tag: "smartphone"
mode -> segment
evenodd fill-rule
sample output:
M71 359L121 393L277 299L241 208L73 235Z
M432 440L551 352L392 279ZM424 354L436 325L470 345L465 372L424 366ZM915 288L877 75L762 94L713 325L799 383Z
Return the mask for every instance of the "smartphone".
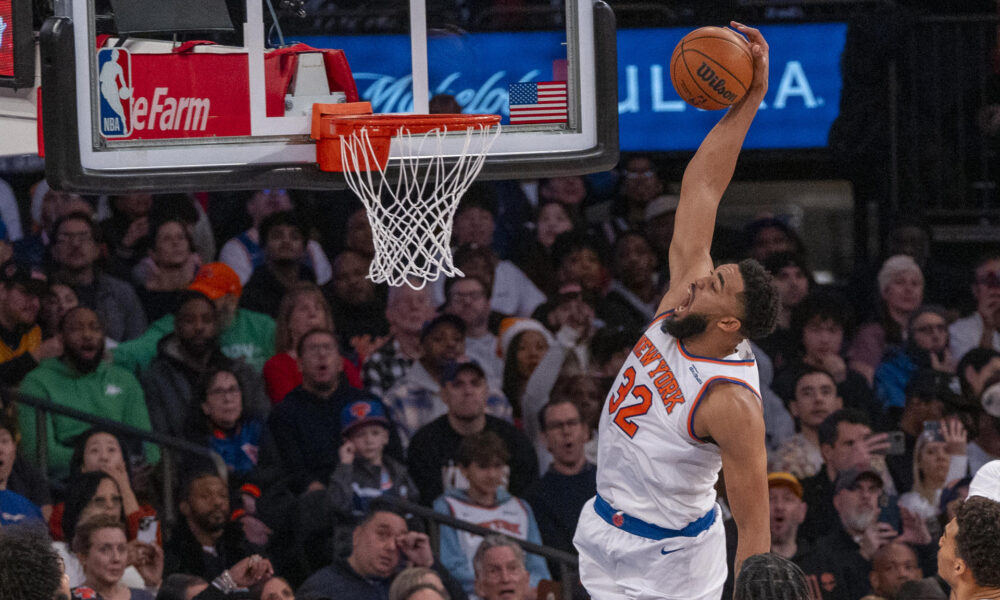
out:
M941 429L941 423L938 421L923 421L923 431L922 436L926 437L934 441L945 441Z
M889 443L889 447L877 453L894 456L904 455L905 451L905 434L901 431L892 431L887 433Z

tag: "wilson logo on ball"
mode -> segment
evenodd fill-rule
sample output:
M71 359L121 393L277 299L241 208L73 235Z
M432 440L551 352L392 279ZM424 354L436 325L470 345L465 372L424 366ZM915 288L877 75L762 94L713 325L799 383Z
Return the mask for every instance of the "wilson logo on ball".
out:
M726 88L726 80L718 77L715 71L707 63L703 62L697 70L697 75L708 84L710 88L718 94L723 99L729 103L735 102L738 98L737 94L727 89Z

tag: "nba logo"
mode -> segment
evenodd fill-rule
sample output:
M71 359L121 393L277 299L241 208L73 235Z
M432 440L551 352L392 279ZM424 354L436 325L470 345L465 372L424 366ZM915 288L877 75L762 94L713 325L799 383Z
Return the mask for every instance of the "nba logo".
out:
M131 65L130 54L123 48L105 48L99 50L97 58L100 99L99 100L99 131L104 138L123 138L131 135L131 101L133 89L131 79Z

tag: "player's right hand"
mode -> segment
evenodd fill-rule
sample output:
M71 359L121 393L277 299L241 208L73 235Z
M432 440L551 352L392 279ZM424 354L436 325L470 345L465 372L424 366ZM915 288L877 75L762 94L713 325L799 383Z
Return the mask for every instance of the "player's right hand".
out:
M754 64L754 77L749 92L757 92L759 102L768 87L769 67L769 45L758 29L750 27L735 21L731 21L730 25L735 29L747 37L749 42ZM747 96L752 95L748 92Z

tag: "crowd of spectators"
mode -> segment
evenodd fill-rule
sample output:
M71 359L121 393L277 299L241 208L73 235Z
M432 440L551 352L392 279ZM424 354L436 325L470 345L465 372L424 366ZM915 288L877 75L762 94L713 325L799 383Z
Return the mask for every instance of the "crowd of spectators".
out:
M205 194L128 194L102 199L56 191L41 182L21 201L33 227L7 227L0 243L0 525L34 523L62 558L74 597L110 600L237 597L247 587L254 599L336 599L544 598L563 568L498 536L483 537L444 525L433 537L427 523L388 500L402 499L505 535L570 553L578 512L595 491L597 423L605 395L669 283L666 256L678 201L649 157L630 156L610 175L475 185L454 215L454 257L465 276L390 290L364 277L375 250L364 211L348 210L343 240L311 226L286 190L258 190L236 200ZM745 226L726 260L751 256L768 268L781 300L779 328L753 345L760 367L769 456L772 552L799 565L814 600L898 599L905 581L920 581L944 598L948 579L934 578L944 554L937 549L979 469L1000 457L1000 254L985 254L952 278L967 276L974 310L968 314L926 282L929 240L918 228L915 243L892 245L862 292L814 281L807 244L784 220L764 215ZM169 462L159 446L55 412L35 412L28 396L141 430L181 438L218 456L173 452Z

